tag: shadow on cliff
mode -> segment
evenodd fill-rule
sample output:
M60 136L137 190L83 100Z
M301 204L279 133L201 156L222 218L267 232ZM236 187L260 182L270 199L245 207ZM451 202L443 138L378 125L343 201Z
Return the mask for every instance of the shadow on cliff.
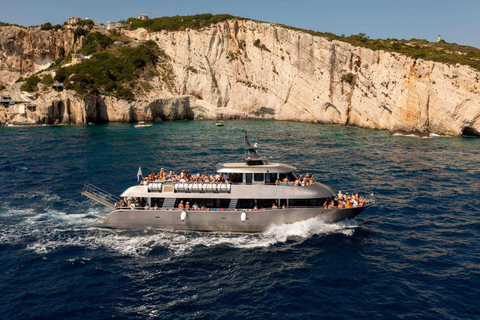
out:
M89 95L84 99L85 105L85 123L89 123L104 124L109 122L108 108L104 100L101 96L93 95Z

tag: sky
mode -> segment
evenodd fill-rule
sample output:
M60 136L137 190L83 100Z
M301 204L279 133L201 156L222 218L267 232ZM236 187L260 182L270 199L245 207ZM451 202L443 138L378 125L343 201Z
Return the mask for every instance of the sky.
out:
M152 17L206 13L224 13L264 21L283 24L300 28L346 35L365 33L371 38L390 38L403 39L420 38L435 42L439 34L446 41L480 48L480 0L474 0L434 0L361 0L299 0L295 1L277 0L243 0L239 1L219 0L123 0L112 1L92 0L0 0L0 21L27 26L45 23L61 24L71 16L89 17L96 21L103 22L121 20L144 13Z

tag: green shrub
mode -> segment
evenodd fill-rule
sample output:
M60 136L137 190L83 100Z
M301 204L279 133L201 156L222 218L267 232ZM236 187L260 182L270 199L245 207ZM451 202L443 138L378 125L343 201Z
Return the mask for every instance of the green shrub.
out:
M255 46L259 48L263 51L264 50L270 52L270 50L263 44L261 44L260 39L256 39L253 44Z
M85 19L80 21L76 24L79 26L87 26L90 31L92 29L94 25L94 21L90 19Z
M57 25L53 25L49 22L46 23L41 26L41 30L57 30L62 28L62 26L58 24Z
M44 76L42 80L41 79L41 83L47 86L51 86L52 85L54 81L52 76L48 74L49 75Z
M98 32L93 32L95 33L90 33L86 38L86 40L83 46L80 50L80 52L89 55L106 49L115 42L113 39L103 34Z
M355 83L355 75L352 73L348 73L342 76L342 81L352 85Z
M25 83L19 88L23 91L32 92L34 92L38 90L38 86L37 86L40 81L40 78L36 75L35 75L28 77L25 81Z
M85 36L87 33L88 32L81 27L79 26L75 29L74 34L74 39L76 40L81 36Z

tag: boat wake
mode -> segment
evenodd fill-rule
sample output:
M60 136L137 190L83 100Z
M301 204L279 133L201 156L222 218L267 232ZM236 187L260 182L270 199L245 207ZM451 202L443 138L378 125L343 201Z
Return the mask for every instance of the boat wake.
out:
M0 232L0 242L24 245L25 249L40 254L47 254L66 247L83 247L93 250L106 250L114 255L144 257L155 257L156 252L162 252L163 257L168 259L174 256L189 254L200 248L224 246L242 249L257 248L261 247L266 248L292 241L294 243L300 243L315 235L324 236L332 234L341 234L347 236L352 236L358 224L353 220L332 224L328 224L314 218L304 221L276 226L271 226L265 233L257 234L214 233L166 231L148 229L135 231L102 229L93 227L93 222L101 216L93 207L85 213L68 214L60 211L50 209L46 212L39 213L31 209L10 209L0 214L1 221L4 225Z

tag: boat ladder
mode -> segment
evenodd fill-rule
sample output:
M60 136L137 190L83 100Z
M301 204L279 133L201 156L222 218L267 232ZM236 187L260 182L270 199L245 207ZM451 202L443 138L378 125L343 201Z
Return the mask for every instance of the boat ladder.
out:
M82 190L81 194L104 205L113 209L115 209L115 202L119 203L120 197L114 195L95 186L91 184L87 183Z

